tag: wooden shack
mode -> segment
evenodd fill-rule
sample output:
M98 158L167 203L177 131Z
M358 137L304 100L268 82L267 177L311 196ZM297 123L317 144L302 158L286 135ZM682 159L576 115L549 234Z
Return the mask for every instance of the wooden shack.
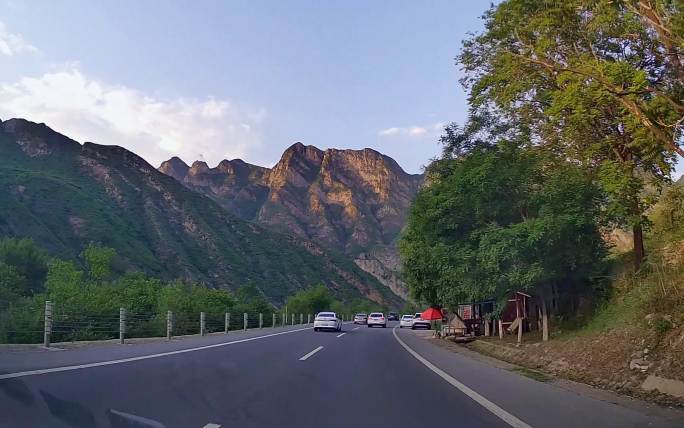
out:
M532 296L521 291L517 291L510 296L503 310L500 322L493 321L490 315L494 309L495 300L492 299L458 305L458 314L465 324L470 334L487 336L497 334L502 335L506 331L510 332L517 331L518 322L521 322L523 326L522 331L529 331L538 327L539 311L537 300Z

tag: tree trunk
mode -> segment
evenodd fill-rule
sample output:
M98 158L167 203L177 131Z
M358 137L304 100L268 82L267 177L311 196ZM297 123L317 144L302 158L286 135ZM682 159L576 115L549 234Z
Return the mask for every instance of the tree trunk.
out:
M542 296L541 308L542 314L542 341L549 341L549 324L548 313L545 296Z
M634 265L635 271L639 270L644 259L645 255L644 243L643 238L643 229L641 224L638 224L633 227L633 238L634 260Z

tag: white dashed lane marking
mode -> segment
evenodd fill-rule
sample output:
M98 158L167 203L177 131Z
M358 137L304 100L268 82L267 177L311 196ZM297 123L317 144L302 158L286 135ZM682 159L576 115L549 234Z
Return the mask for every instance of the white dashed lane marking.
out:
M323 346L320 346L308 353L299 359L301 361L305 361L319 351L323 349Z

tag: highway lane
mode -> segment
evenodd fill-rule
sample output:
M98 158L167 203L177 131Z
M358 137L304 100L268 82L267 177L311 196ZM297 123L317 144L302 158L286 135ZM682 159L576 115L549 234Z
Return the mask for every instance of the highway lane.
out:
M218 347L111 365L0 380L0 426L84 426L121 427L122 413L170 427L203 427L211 423L227 427L269 427L273 426L324 427L348 426L407 427L430 425L465 426L510 426L504 421L437 375L402 347L389 329L371 329L344 325L346 334L321 332L316 333L309 329ZM660 421L621 407L584 397L467 359L440 349L406 331L398 331L399 337L413 349L523 422L535 426L595 426L591 420L606 422L603 426L664 426L667 421ZM167 352L274 333L263 331L226 337L200 338L183 343L157 344L145 347L148 352ZM61 363L90 361L103 355L103 348L43 353L44 365L54 367L48 360L58 355ZM119 348L129 348L130 355L140 356L140 344L117 348L118 358L127 356ZM36 358L32 357L24 368L36 369ZM522 391L511 399L509 389ZM0 353L0 369L4 358Z

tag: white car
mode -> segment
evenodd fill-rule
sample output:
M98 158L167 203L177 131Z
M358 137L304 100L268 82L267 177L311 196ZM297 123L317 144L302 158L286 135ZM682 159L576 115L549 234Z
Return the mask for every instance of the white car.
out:
M426 320L422 319L422 317L421 313L415 313L415 314L412 321L411 328L414 329L421 327L428 329L428 330L431 329L431 324L429 320Z
M342 322L339 318L336 313L332 312L321 312L316 315L314 322L314 331L324 330L328 330L341 331L342 327Z
M387 323L387 321L383 313L379 313L375 312L377 313L371 313L368 317L367 321L367 325L369 328L375 326L380 326L384 328L386 327Z
M400 322L400 328L402 328L406 327L410 328L413 326L413 322L414 316L409 314L406 314L401 317Z

